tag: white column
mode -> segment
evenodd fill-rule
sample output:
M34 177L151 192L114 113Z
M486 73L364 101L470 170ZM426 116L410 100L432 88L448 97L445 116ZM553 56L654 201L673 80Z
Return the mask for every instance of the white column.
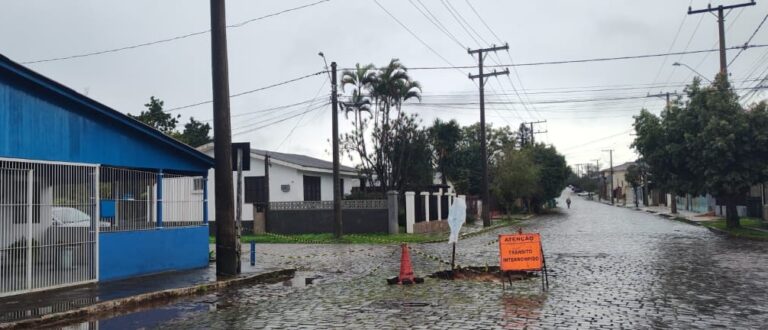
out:
M428 192L421 192L421 194L423 197L425 205L424 209L425 213L425 221L428 222L430 221L429 212L430 214L429 199L430 193Z
M415 222L415 192L407 191L405 194L405 200L406 222L406 233L414 233L413 227Z
M433 193L437 200L437 216L436 220L443 220L442 217L442 212L441 214L442 208L441 201L442 191L441 191Z

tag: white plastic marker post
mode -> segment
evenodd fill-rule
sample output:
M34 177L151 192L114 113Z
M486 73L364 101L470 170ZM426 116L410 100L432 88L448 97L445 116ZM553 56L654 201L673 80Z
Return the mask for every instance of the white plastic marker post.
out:
M450 229L449 244L452 244L453 252L452 250L451 266L451 270L455 269L454 268L455 256L456 244L458 240L459 236L460 230L465 221L466 217L466 204L463 198L456 198L454 202L449 209L448 222Z

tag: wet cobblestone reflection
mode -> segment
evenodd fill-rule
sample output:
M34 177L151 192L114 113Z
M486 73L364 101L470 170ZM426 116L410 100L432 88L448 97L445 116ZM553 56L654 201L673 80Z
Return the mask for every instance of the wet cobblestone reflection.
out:
M524 231L541 232L548 265L551 270L550 291L542 294L539 279L518 281L504 291L499 283L427 279L426 283L407 287L386 285L385 278L396 275L399 267L398 246L372 246L364 251L357 245L260 245L258 251L267 252L258 259L272 267L282 265L300 268L297 277L315 277L311 285L266 285L227 291L210 298L218 307L211 311L190 313L157 326L175 328L348 328L361 329L446 328L509 329L524 328L764 328L768 321L768 243L729 239L711 233L706 229L640 212L572 198L575 203L562 213L538 217L524 223ZM512 232L515 228L506 228L460 241L457 250L458 264L479 266L498 264L497 244L489 244L500 232ZM412 257L416 274L422 276L447 267L439 262L414 253ZM447 243L414 245L415 249L446 259L451 251ZM323 257L290 259L284 256L323 252Z

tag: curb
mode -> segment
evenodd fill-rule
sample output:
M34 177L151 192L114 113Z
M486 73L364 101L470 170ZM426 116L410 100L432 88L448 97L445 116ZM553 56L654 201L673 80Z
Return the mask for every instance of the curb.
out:
M763 238L753 237L743 236L731 233L727 231L712 227L706 226L704 226L712 232L716 234L727 236L733 238L749 240L753 241L768 242L768 238Z
M69 322L80 320L114 311L123 310L129 311L153 304L153 303L168 302L175 299L202 294L238 285L261 283L278 282L293 277L296 271L295 269L284 269L275 271L208 283L187 287L151 292L123 298L101 302L88 306L63 312L45 315L37 318L5 323L0 323L0 329L38 328L55 326L56 323Z

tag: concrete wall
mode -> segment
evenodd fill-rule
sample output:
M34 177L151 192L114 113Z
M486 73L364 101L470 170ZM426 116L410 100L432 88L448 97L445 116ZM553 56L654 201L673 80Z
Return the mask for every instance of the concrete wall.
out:
M272 233L286 234L333 233L333 210L327 209L321 210L273 210L269 212L266 224L266 231ZM344 233L356 234L357 233L388 233L388 209L344 209L342 214L343 220L343 229Z
M135 231L99 233L99 281L105 281L162 272L208 267L208 230L207 226L193 226L195 227L167 228Z

